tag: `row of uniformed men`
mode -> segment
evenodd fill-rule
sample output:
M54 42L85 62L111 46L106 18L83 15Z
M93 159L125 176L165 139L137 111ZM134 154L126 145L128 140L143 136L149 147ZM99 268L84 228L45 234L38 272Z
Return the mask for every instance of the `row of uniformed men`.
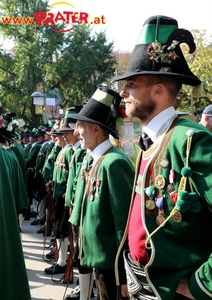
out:
M68 112L60 129L52 134L57 136L57 144L62 147L55 161L51 178L44 180L49 193L53 189L53 196L55 207L53 232L55 236L59 251L57 261L50 267L43 270L48 274L64 273L67 269L67 252L69 240L69 225L71 222L76 244L74 256L74 260L79 272L79 287L73 290L65 299L89 299L92 295L94 272L97 289L97 296L103 298L114 299L117 292L117 286L114 274L118 271L121 284L126 284L126 277L122 262L114 267L117 248L121 241L126 223L129 207L134 175L134 169L127 155L119 149L113 146L110 136L117 139L116 121L120 114L120 106L121 98L119 94L105 87L99 87L91 98L78 114L72 114ZM46 167L51 157L49 153L41 173L45 175ZM38 172L35 166L35 174Z
M29 203L33 212L38 213L31 225L44 225L36 232L40 233L43 232L44 238L52 233L55 238L56 245L46 257L56 260L51 267L45 269L44 272L48 274L56 274L65 273L67 265L67 254L69 242L70 227L68 226L69 210L72 200L72 182L75 180L69 179L69 172L72 168L72 178L76 166L72 163L76 153L78 163L82 162L83 158L88 151L81 149L78 137L74 134L75 124L75 120L70 117L78 111L79 107L72 107L67 109L64 119L56 121L55 125L51 128L45 128L39 131L34 130L30 132L27 129L22 135L22 140L25 151L26 162L28 191ZM79 299L79 289L77 294L72 293L71 297L75 299ZM88 275L90 279L91 270L89 268ZM77 244L78 235L75 235L75 240ZM53 254L57 247L57 256ZM25 219L29 218L25 214Z

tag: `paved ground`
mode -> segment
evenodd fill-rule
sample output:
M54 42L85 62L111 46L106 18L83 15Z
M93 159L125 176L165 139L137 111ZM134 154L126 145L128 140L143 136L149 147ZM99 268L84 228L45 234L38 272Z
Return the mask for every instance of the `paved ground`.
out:
M56 282L56 283L51 280L51 275L47 275L44 273L44 269L52 265L52 263L48 263L43 260L43 251L45 250L44 254L48 253L50 250L45 248L44 247L44 238L42 234L37 234L37 230L41 227L39 226L32 226L30 223L35 219L31 219L30 221L23 220L22 225L22 242L24 253L25 260L29 282L31 295L31 299L34 300L40 299L41 300L63 300L65 293L69 294L76 285L76 281L78 277L77 269L74 269L74 283L68 285L61 282ZM46 244L47 246L50 245L50 237L47 237ZM56 278L61 278L62 274L58 274L53 277Z

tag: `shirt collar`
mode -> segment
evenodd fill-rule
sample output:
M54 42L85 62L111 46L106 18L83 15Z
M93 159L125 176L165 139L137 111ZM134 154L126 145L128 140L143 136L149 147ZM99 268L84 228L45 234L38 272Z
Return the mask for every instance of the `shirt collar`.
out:
M80 145L80 141L78 141L73 145L72 149L73 147L74 152L78 149Z
M32 142L32 147L34 147L37 143L38 142L34 142L33 144Z
M66 149L70 147L72 145L68 144L65 144L64 148L62 149Z
M175 110L174 107L169 107L161 112L150 121L147 125L148 126L143 127L143 131L148 135L153 142L155 142L159 137L161 135L168 129L171 124L173 120L177 115Z
M93 158L94 162L96 162L99 158L101 156L108 150L113 146L109 139L106 140L97 146L91 153L91 154Z
M42 147L48 143L50 142L48 141L46 141L42 143Z

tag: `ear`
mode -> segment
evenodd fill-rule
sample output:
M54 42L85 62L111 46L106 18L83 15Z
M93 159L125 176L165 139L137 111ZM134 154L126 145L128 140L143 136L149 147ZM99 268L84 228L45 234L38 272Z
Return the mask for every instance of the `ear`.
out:
M208 121L211 116L210 116L206 114L205 114L204 118L207 123Z
M161 83L159 83L155 85L155 95L162 95L160 94L164 93L165 86Z
M99 125L94 123L93 126L94 133L97 133L99 131L100 127Z

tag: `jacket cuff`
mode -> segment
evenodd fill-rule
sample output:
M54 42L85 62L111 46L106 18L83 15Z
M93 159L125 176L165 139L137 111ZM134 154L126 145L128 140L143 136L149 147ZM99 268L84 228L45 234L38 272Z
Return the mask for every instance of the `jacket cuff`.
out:
M195 299L208 300L212 298L212 293L209 292L204 286L200 280L198 272L198 270L195 272L194 272L188 280L188 286L191 293Z

